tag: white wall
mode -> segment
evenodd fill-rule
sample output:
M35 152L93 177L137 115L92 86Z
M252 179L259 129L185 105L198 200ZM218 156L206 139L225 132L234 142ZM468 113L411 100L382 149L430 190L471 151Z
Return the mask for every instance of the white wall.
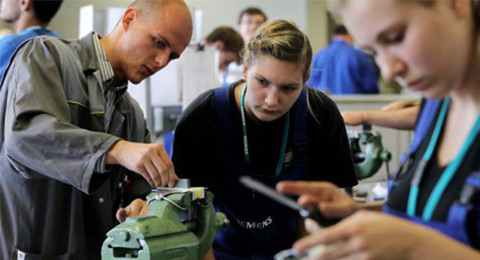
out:
M12 28L10 25L1 21L0 22L0 30L6 28ZM0 0L0 6L2 1L3 0Z
M203 35L207 34L216 27L222 25L228 25L236 28L236 23L238 14L242 9L248 6L254 6L259 7L265 11L269 19L274 19L281 18L294 20L299 26L310 38L314 51L325 46L327 42L327 37L326 32L327 24L325 2L324 0L258 0L254 1L250 0L185 0L191 8L202 9L204 18L203 27ZM79 8L82 6L92 4L97 8L103 8L112 6L121 7L126 7L132 1L118 0L65 0L58 14L53 20L50 27L67 38L77 38L78 32Z
M8 24L1 21L0 22L0 29L6 28L10 28L12 27Z

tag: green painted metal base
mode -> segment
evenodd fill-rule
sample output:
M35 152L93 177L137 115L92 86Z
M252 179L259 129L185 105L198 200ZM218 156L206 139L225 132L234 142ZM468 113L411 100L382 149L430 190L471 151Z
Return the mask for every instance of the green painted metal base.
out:
M107 238L102 245L102 260L191 260L202 260L210 248L216 232L226 225L228 221L224 214L215 212L212 203L214 194L201 188L189 189L166 189L155 190L147 196L148 210L147 217L129 217L125 222L120 224L107 233Z
M365 130L357 133L349 133L349 142L355 165L355 168L357 179L362 180L370 177L377 173L381 166L384 162L388 163L391 159L391 154L388 150L383 147L381 140L381 135L377 132L373 132L369 130ZM365 149L363 152L361 148L361 144L364 145Z

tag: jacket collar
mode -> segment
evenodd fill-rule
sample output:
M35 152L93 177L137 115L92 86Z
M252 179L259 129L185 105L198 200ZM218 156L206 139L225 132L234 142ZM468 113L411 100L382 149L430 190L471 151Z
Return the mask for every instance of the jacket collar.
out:
M107 59L105 52L103 48L100 43L101 36L94 32L91 32L79 40L80 45L83 45L83 48L78 48L79 54L81 58L80 60L82 64L83 71L86 73L94 73L98 70L101 81L106 85L113 80L114 75L112 67Z

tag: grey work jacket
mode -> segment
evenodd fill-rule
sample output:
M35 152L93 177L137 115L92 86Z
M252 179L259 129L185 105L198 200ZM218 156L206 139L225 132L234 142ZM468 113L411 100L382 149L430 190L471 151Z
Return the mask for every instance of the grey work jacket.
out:
M115 213L121 201L128 195L146 194L149 189L145 181L122 167L107 167L105 163L106 153L119 138L137 142L145 142L148 136L142 111L128 93L118 96L108 132L105 131L105 83L102 79L93 39L97 34L90 34L80 40L69 41L46 37L36 38L23 45L10 65L1 87L0 102L0 260L32 259L47 260L68 259L100 259L100 248L106 234L115 224ZM129 187L135 194L126 194L121 184L126 175L133 178L134 187Z

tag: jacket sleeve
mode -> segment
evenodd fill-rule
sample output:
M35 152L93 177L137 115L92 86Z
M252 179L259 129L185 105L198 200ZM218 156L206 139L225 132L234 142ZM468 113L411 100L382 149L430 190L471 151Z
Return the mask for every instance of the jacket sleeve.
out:
M4 126L5 139L4 148L11 166L26 178L52 178L72 186L84 192L89 193L90 180L96 169L102 169L104 155L119 138L105 133L89 131L81 128L71 123L71 114L65 92L64 84L66 80L75 80L68 76L69 71L60 64L59 50L42 39L36 39L27 43L17 54L11 68L6 76L4 86L8 88L8 96Z
M366 54L356 49L356 69L353 69L352 73L356 74L356 79L364 94L378 94L379 92L378 82L379 76L377 71L375 67L374 61Z

